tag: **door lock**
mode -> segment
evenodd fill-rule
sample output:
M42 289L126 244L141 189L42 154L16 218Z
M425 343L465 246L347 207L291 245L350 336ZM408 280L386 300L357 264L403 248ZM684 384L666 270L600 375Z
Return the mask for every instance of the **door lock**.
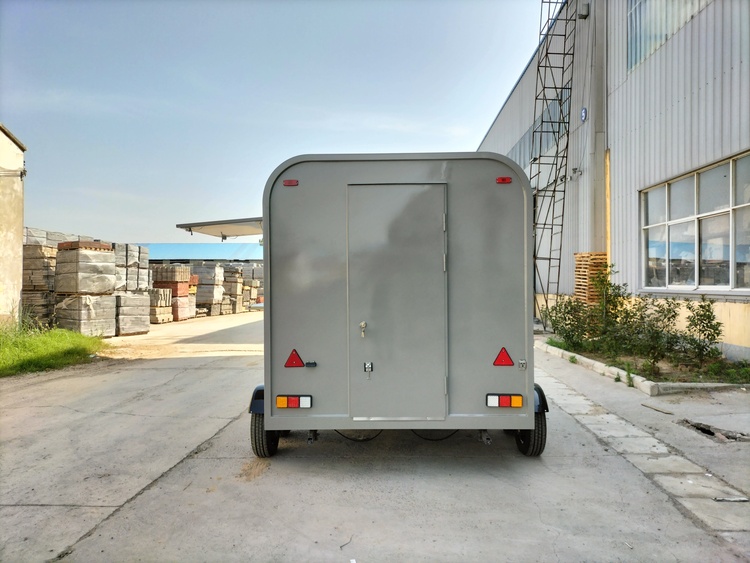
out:
M365 336L365 330L367 326L367 322L363 321L359 324L359 326L361 330L361 337L364 338Z

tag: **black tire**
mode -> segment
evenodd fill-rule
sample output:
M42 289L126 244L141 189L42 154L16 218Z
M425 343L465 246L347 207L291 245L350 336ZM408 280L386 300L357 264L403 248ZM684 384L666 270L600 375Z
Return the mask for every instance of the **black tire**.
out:
M531 430L519 430L516 436L516 444L519 451L525 456L534 457L541 455L545 448L546 444L546 414L543 412L537 412L535 415L535 427Z
M279 440L279 431L266 431L264 423L264 414L260 413L251 413L251 442L253 453L259 458L265 458L273 456L277 452Z

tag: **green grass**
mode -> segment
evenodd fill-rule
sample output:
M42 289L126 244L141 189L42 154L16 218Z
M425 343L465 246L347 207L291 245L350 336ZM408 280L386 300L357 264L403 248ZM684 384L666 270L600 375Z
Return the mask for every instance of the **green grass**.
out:
M31 372L55 369L91 361L92 356L107 346L101 338L85 336L78 333L62 329L0 328L0 377Z

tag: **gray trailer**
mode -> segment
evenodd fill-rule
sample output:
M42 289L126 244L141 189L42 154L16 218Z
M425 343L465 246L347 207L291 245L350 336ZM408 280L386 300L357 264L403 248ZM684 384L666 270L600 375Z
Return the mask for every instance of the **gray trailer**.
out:
M429 154L300 156L282 163L270 177L264 191L265 362L264 384L255 388L250 405L252 449L259 458L276 454L280 438L290 431L307 431L310 444L321 430L364 430L387 429L438 430L475 429L486 443L490 443L489 429L514 434L519 451L535 457L545 449L547 401L541 388L534 383L533 332L532 195L528 179L513 161L494 153Z

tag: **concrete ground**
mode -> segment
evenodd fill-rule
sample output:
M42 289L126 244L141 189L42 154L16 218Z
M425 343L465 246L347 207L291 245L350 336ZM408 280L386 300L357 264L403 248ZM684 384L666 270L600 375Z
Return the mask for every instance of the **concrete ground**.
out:
M536 367L553 377L546 384L556 403L596 436L606 446L618 452L671 497L680 508L739 548L745 555L750 555L750 429L750 396L745 388L677 393L653 397L554 355L536 352Z
M307 446L305 432L291 433L273 459L256 459L250 449L247 404L253 387L262 380L262 325L260 312L156 326L149 335L117 340L111 359L80 368L0 380L0 560L131 561L550 561L590 560L623 561L750 561L748 503L712 500L747 495L748 442L717 439L678 423L682 418L730 420L748 411L745 395L725 394L653 398L559 358L537 351L535 374L550 400L548 447L539 459L520 456L511 437L495 431L491 447L478 442L476 432L462 431L443 441L426 441L407 431L386 431L370 442L353 442L333 432L322 432L316 445Z

